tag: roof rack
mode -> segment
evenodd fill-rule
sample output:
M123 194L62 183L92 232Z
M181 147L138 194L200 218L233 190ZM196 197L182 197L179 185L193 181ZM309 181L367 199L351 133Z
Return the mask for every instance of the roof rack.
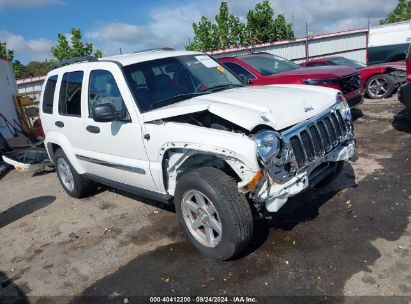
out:
M133 52L136 53L148 52L157 51L174 51L176 50L170 47L163 47L159 48L155 48L147 49Z
M64 65L70 64L78 62L93 62L98 61L98 58L97 58L93 56L79 56L81 57L76 57L68 59L63 60L53 65L52 68L53 69L60 67Z

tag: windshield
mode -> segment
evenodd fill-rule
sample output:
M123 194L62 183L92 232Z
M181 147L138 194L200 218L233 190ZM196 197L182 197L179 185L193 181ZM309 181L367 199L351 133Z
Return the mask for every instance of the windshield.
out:
M138 63L124 67L125 74L128 84L134 95L137 103L141 111L145 112L184 100L197 96L244 85L239 79L218 63L213 59L206 55L198 54L200 55L194 55L171 57Z
M300 69L298 65L286 59L276 56L269 54L260 54L256 55L242 57L241 60L248 64L262 75L264 76L276 74L293 70Z
M366 66L366 65L356 61L342 57L331 59L330 62L337 65L342 65L350 67L357 69L365 68Z

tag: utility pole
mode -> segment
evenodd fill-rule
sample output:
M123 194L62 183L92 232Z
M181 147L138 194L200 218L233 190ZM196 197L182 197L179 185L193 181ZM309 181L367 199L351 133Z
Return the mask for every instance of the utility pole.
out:
M306 38L305 45L306 61L310 60L309 59L309 52L308 37L308 23L306 20Z

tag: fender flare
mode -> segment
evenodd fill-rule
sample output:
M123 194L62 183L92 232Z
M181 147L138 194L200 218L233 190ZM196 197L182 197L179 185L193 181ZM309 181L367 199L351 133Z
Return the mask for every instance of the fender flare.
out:
M87 172L85 170L78 161L78 160L73 150L72 146L66 137L60 133L52 131L48 131L46 136L45 145L46 149L51 161L54 163L54 152L52 146L53 144L58 145L62 149L72 165L78 174L83 174Z

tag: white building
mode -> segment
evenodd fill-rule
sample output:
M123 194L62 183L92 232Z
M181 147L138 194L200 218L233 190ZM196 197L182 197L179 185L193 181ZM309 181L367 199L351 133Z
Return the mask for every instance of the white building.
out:
M30 96L34 98L38 101L39 101L39 97L42 86L45 79L45 76L34 76L36 77L31 77L17 80L18 93L23 94L30 94Z

